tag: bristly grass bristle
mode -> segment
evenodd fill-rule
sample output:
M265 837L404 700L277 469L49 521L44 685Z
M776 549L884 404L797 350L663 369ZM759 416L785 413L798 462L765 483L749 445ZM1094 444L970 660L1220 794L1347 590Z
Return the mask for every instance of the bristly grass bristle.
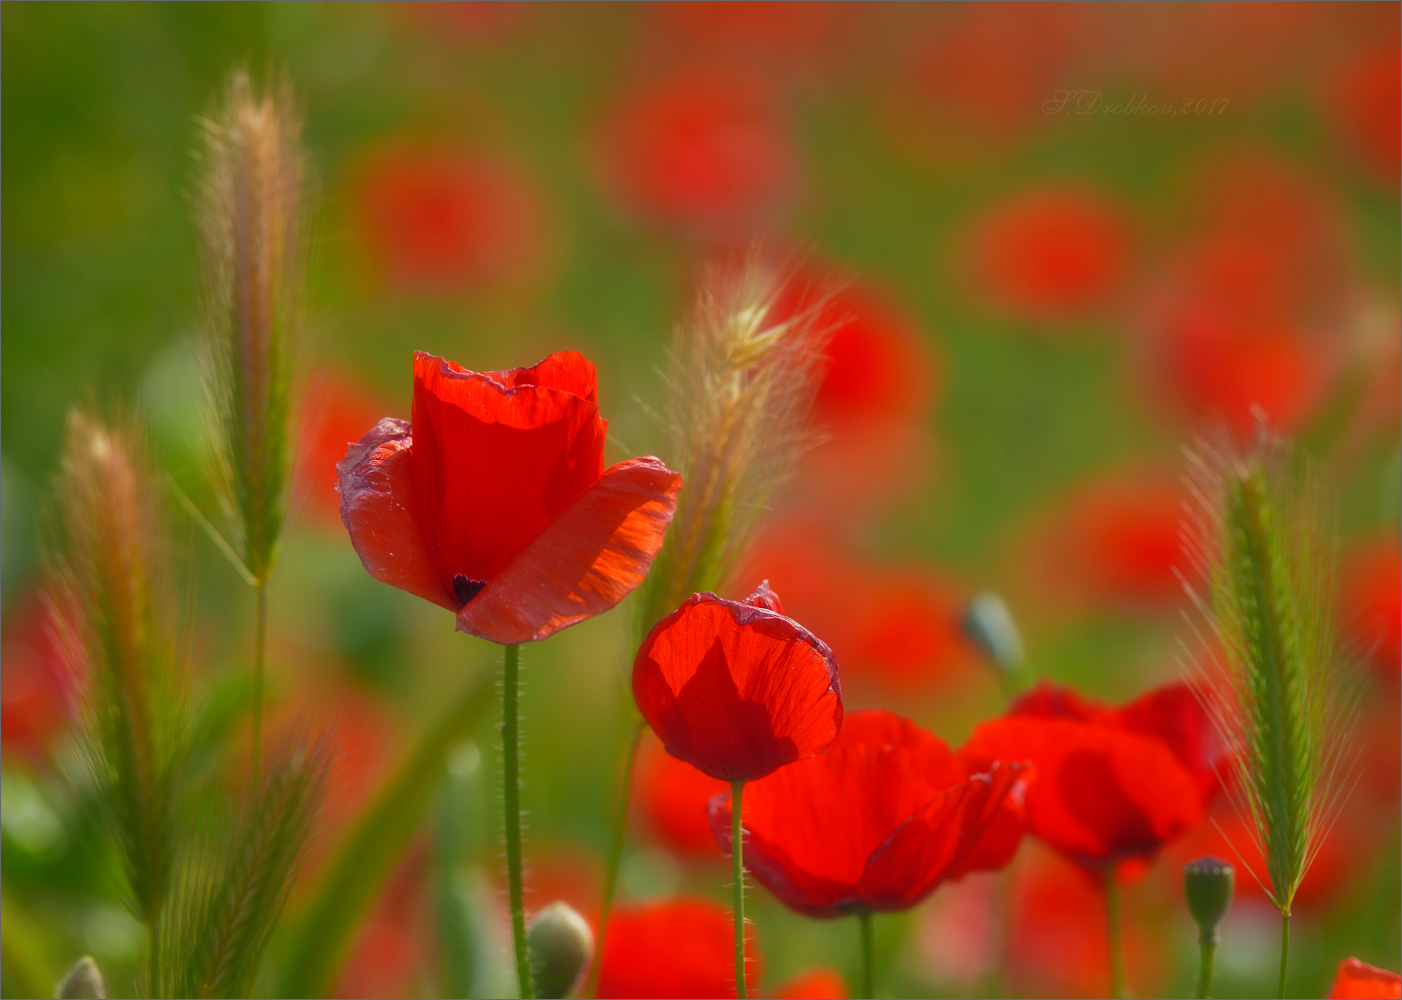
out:
M245 776L243 793L233 807L213 803L207 835L179 880L171 915L167 949L159 966L165 973L145 984L152 996L209 998L246 997L254 990L267 947L289 893L323 801L333 748L327 734L311 736L304 730L293 730L269 756L257 788Z
M691 317L676 333L665 380L668 401L669 461L680 465L685 485L666 542L649 577L639 607L639 632L644 633L694 591L721 591L753 537L774 492L790 472L797 456L813 441L807 424L822 371L823 352L833 330L822 323L826 296L814 290L801 298L807 306L789 316L776 315L791 275L766 264L757 249L740 262L729 262L713 269L702 286Z
M203 305L208 336L207 380L216 449L211 464L245 569L261 585L271 571L286 514L294 453L295 410L300 397L299 350L305 326L306 227L303 213L308 173L300 144L300 122L287 83L275 84L259 95L244 73L231 76L222 103L204 123L203 180L198 202L198 220L202 229L204 277Z
M160 502L165 493L155 475L142 434L130 420L105 424L86 412L69 414L65 449L55 485L54 529L46 595L59 642L81 695L80 767L117 841L133 914L155 931L168 895L177 847L176 831L184 754L186 704L183 691L184 625L172 563L173 551Z
M1357 705L1354 663L1336 639L1334 602L1336 543L1331 497L1316 472L1278 441L1265 440L1246 458L1225 447L1202 443L1189 457L1189 485L1197 505L1184 543L1203 583L1188 590L1207 625L1190 671L1194 686L1232 753L1231 771L1223 780L1253 832L1267 871L1254 874L1281 913L1288 916L1298 888L1351 785L1355 760L1348 743Z

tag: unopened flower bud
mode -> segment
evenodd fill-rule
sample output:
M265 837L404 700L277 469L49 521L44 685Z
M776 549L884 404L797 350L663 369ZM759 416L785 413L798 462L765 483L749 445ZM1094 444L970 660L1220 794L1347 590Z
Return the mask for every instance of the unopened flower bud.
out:
M107 995L103 978L95 961L91 956L84 956L78 960L61 981L56 991L56 996L61 1000L106 1000Z
M1188 863L1184 868L1184 887L1189 912L1199 927L1202 940L1213 942L1217 940L1218 927L1228 911L1232 900L1234 888L1234 869L1231 864L1213 856L1206 856Z
M962 626L965 633L1002 671L1013 671L1021 664L1024 654L1023 644L1017 625L1002 598L992 592L978 595L970 604L963 615Z
M557 900L539 911L528 929L527 936L536 996L542 998L563 998L568 996L588 964L594 945L593 934L587 922L568 904Z

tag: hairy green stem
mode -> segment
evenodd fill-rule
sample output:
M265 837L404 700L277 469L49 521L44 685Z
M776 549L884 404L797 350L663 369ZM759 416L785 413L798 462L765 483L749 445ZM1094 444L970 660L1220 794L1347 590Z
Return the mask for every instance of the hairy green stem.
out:
M1198 984L1196 995L1199 1000L1205 1000L1209 996L1214 966L1215 954L1218 938L1215 934L1200 936L1200 968Z
M874 932L872 915L870 911L863 909L858 914L861 942L862 961L861 984L861 996L870 1000L875 997L874 984Z
M596 997L602 965L602 959L625 841L630 804L632 783L637 753L646 724L641 718L633 725L625 756L617 809L611 833L609 853L607 858L595 951L595 956L585 996Z
M1286 985L1289 950L1290 913L1287 911L1282 913L1281 948L1278 987L1278 997L1283 999L1286 995Z
M255 645L251 766L252 788L256 791L258 786L261 742L263 696L266 649L267 617L267 583L265 579L256 584Z
M1105 872L1105 886L1108 953L1109 951L1111 998L1122 998L1125 994L1125 968L1121 933L1120 900L1119 889L1114 865L1109 865Z
M534 993L526 931L523 899L519 760L520 738L518 721L519 673L519 645L505 645L503 676L503 719L501 733L503 744L503 784L508 881L515 958L521 999L532 1000Z
M736 992L737 1000L746 1000L747 992L745 973L745 928L744 905L742 799L744 781L733 781L732 785L732 838L731 843L734 907Z

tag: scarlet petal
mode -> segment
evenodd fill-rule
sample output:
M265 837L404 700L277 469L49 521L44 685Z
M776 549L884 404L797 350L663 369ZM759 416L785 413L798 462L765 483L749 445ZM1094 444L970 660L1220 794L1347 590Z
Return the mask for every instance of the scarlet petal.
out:
M826 968L817 968L801 974L780 985L771 995L776 1000L845 1000L849 995L844 980L836 971Z
M671 753L716 779L748 782L820 751L835 738L843 716L836 662L827 646L793 620L765 608L721 599L710 593L695 595L655 627L638 650L633 673L633 692L640 711Z
M664 534L674 512L682 478L653 457L628 460L612 467L520 553L458 613L458 629L502 644L536 641L613 607L642 581L662 544Z
M604 998L710 998L735 996L733 926L727 909L708 900L680 898L663 902L619 907L612 916L602 956L597 997ZM760 974L759 955L748 933L746 977L750 995L754 994Z
M552 355L532 368L477 374L420 351L415 356L412 470L416 518L443 588L453 593L457 576L472 584L491 580L591 487L604 471L603 452L606 424L598 415L593 365L573 352Z
M942 881L962 875L984 860L976 857L993 822L1001 813L1003 803L1018 783L1021 765L996 764L989 773L977 775L949 788L916 811L870 856L859 886L860 895L871 909L905 909L931 891ZM990 862L1000 851L989 851L985 857Z
M1151 737L1115 728L1097 728L1066 718L1041 718L1013 715L980 725L960 754L970 759L1030 760L1037 774L1026 794L1028 827L1034 834L1075 861L1094 866L1153 854L1171 839L1193 827L1204 817L1205 803L1202 790L1166 744Z
M408 422L385 417L358 442L348 447L345 458L336 465L342 519L365 568L374 578L454 611L460 604L440 580L434 568L413 511L410 459L412 439Z
M912 907L942 882L1009 859L1004 830L996 830L1008 799L1022 781L1019 765L998 764L985 773L966 777L959 762L938 738L890 712L869 709L849 717L839 738L819 756L783 769L746 787L744 795L745 862L758 879L794 910L814 917L832 917L858 910L896 911ZM730 796L721 793L710 804L712 831L723 848L730 846ZM988 846L984 841L995 829L1000 841Z
M1331 1000L1364 1000L1371 997L1380 1000L1399 1000L1402 996L1402 976L1367 964L1353 957L1341 962L1334 982L1328 995Z

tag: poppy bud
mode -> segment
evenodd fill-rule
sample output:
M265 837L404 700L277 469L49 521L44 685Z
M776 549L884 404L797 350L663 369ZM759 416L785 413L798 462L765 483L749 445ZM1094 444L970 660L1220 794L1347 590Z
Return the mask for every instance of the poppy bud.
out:
M972 600L966 610L961 623L965 633L994 663L1002 671L1011 672L1021 664L1024 656L1024 648L1018 627L1002 598L995 593L983 593Z
M1234 889L1234 869L1231 864L1213 856L1206 856L1188 863L1184 868L1184 887L1189 912L1199 927L1202 941L1215 943L1218 937L1218 927L1230 907Z
M90 956L84 956L78 960L58 985L55 995L62 1000L104 1000L107 996L104 980L94 959Z
M539 911L530 925L527 936L536 996L543 998L562 998L568 996L590 959L594 946L593 934L588 924L572 906L557 900Z

